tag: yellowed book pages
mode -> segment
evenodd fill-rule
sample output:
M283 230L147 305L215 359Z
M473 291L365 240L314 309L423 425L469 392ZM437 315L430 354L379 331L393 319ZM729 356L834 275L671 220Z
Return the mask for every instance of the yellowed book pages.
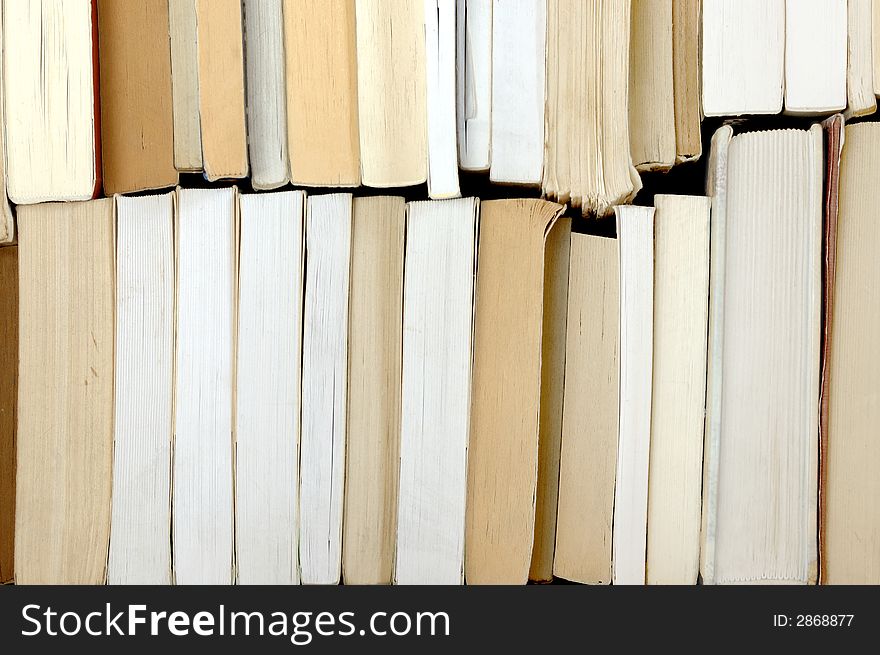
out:
M653 0L649 2L632 2L632 8L629 71L629 120L632 160L638 170L666 170L675 163L676 155L675 109L673 77L673 0Z
M399 197L366 197L355 199L353 204L349 313L348 395L346 473L342 564L344 581L348 584L392 584L396 531L401 409L401 374L403 273L406 212L404 199Z
M847 119L873 114L877 108L877 102L875 94L873 40L873 0L849 0L847 13L848 27L847 88L847 105L844 115Z
M21 584L103 584L109 547L114 373L114 206L112 198L83 203L34 205L19 208L20 326L18 445L15 552L16 581Z
M171 65L168 0L99 0L98 8L100 76L103 180L105 194L125 193L172 186L179 180L174 164Z
M16 459L15 453L17 405L18 353L18 247L0 247L0 318L0 584L12 581L14 570L14 546Z
M880 95L880 0L872 0L872 50L874 95Z
M880 351L877 346L877 334L880 327L880 270L877 266L877 250L880 245L880 224L877 220L877 204L880 199L876 178L880 165L880 126L871 122L846 127L840 171L840 199L837 238L837 258L830 354L830 410L826 461L822 463L826 474L825 505L822 512L824 543L822 562L822 584L880 584L880 440L876 436L880 413L876 390L880 387Z
M699 567L703 436L705 406L709 286L709 229L710 199L704 196L656 195L655 200L655 233L653 379L648 503L646 580L648 584L696 584Z
M617 240L579 234L572 234L566 345L565 381L554 575L572 581L595 584L609 584L611 580L612 524L618 441L618 348L619 310L618 249Z
M538 471L534 541L529 580L549 582L553 574L553 558L555 545L562 421L565 361L566 323L568 300L569 266L571 234L571 219L563 216L555 224L548 236L545 248L541 380Z
M199 78L196 13L196 4L198 0L168 0L172 77L173 133L175 167L181 171L196 171L202 169L202 148L199 112Z
M297 185L354 187L360 185L360 149L358 131L358 94L355 13L355 0L285 0L283 8L287 88L288 144L292 182ZM383 115L373 118L378 121L387 117Z
M701 72L701 10L702 0L673 0L673 73L676 151L676 162L682 162L698 158L702 155L701 126L702 113L700 84Z
M357 52L357 74L361 171L362 184L378 188L408 186L424 183L427 178L427 132L424 15L424 0L356 0Z
M197 0L199 100L203 163L205 175L210 182L225 178L241 178L248 175L248 165L244 87L244 69L241 0Z
M4 103L3 96L4 92L2 82L0 82L0 125L4 126L0 131L0 244L13 242L15 238L15 223L10 203L8 199L6 186L5 137ZM3 69L3 44L2 11L0 11L0 73Z
M465 548L465 581L469 584L523 584L527 581L533 543L541 386L542 312L544 289L544 248L546 235L564 208L554 203L532 199L487 201L480 204L479 263L476 276L474 320L474 354L470 440L468 452L468 494Z

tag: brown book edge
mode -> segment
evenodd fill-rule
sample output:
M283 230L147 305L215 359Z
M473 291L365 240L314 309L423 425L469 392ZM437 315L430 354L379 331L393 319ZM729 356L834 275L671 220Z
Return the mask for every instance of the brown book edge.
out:
M820 382L819 467L819 506L818 537L819 583L823 585L825 574L825 523L827 479L827 467L829 412L829 358L831 343L834 303L834 289L836 265L840 161L843 142L844 118L840 113L825 120L822 124L825 134L826 161L824 187L823 280Z

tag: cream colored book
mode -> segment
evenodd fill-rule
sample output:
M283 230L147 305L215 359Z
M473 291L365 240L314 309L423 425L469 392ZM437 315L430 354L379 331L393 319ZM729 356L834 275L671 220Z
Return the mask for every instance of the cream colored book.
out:
M480 208L479 265L477 269L474 308L474 356L468 456L468 497L465 552L465 579L468 584L525 584L528 578L534 535L540 417L545 237L564 208L556 203L532 199L483 201Z
M101 584L105 582L110 533L113 442L114 343L114 200L105 199L83 203L44 204L18 207L19 245L19 391L17 448L15 552L15 579L18 584Z
M290 160L290 177L294 184L310 186L357 187L361 182L358 106L355 0L285 0L283 9L285 69L287 94L287 144ZM383 75L388 71L382 70L372 74Z
M787 113L800 114L830 113L844 109L847 103L847 0L786 0L785 57L785 109Z
M618 438L619 400L619 283L618 240L573 233L571 239L563 406L556 539L553 572L555 576L571 581L592 584L610 584L612 573L612 530Z
M565 369L566 323L568 304L569 270L572 220L563 216L558 219L549 233L545 244L540 406L539 423L537 484L534 539L529 574L529 580L544 582L552 581L557 518Z
M5 111L4 100L4 91L2 81L0 81L0 244L11 243L15 241L15 221L7 193L6 156L5 136L6 126L4 116ZM0 74L2 74L3 66L3 44L2 11L0 11Z
M227 178L242 178L248 176L248 165L242 13L241 0L197 0L196 10L199 89L199 105L202 154L205 177L211 182Z
M425 31L424 0L356 0L357 70L359 129L362 185L381 188L417 185L426 182L428 161L425 52Z
M199 171L203 167L199 99L198 37L196 19L196 5L199 0L168 0L171 58L174 160L175 166L179 171Z
M874 91L875 95L880 95L880 0L872 0L872 72Z
M70 0L64 3L39 0L3 0L3 64L6 191L14 204L29 204L50 201L88 200L99 188L99 146L97 131L94 44L93 0Z
M645 584L649 458L651 423L653 341L654 208L629 206L615 207L619 246L620 302L619 383L620 409L612 541L612 579L614 584Z
M235 557L238 584L295 584L299 582L298 556L298 454L301 408L301 370L304 263L304 221L305 193L298 191L240 195L239 199L240 231L235 399Z
M877 102L875 94L875 83L873 75L873 42L872 29L873 25L872 8L872 0L848 0L848 50L846 83L847 87L847 107L844 115L847 119L873 114L877 108Z
M676 132L673 72L673 0L653 0L649 2L632 2L629 72L629 112L630 144L633 162L638 170L664 170L670 168L676 161Z
M342 562L342 576L345 584L391 584L393 578L401 418L402 321L404 253L406 217L405 202L399 197L366 197L354 199L352 219L351 270L349 305L348 409L347 416L346 472Z
M18 270L18 246L0 248L0 288L4 289L0 297L0 380L0 585L12 582L14 578L16 456L16 434L17 422L19 341L18 336L19 321Z
M307 200L306 221L306 270L304 299L302 359L302 421L300 447L299 553L301 580L303 584L339 584L341 572L347 406L348 315L351 254L352 198L350 194L311 195Z
M702 103L705 116L733 116L747 114L775 114L781 112L783 105L785 43L785 0L703 0L702 39Z
M493 0L492 17L492 68L491 149L490 178L491 182L533 185L538 185L542 178L543 161L545 100L544 95L547 23L547 6L543 0Z
M545 140L542 188L544 196L580 209L583 215L607 215L613 205L630 201L641 187L641 181L632 161L629 130L630 2L609 3L598 0L559 0L548 4L547 11ZM493 164L495 151L493 140Z
M701 95L701 36L702 0L673 0L673 76L676 143L676 163L698 159L702 154L701 125L702 114Z
M702 463L706 381L706 364L709 288L709 235L710 199L704 196L655 195L653 374L648 499L646 580L647 584L696 584L699 569Z
M109 584L172 584L171 540L171 473L173 426L174 294L173 193L132 198L120 196L115 197L117 222L116 307L116 342L113 485L108 580Z
M456 65L456 88L459 167L463 170L486 171L490 166L492 70L492 0L457 0L456 9L457 44Z
M286 105L284 25L282 11L282 0L243 0L245 80L247 111L247 137L252 186L259 190L273 189L288 184L290 167L288 157Z
M459 197L456 103L456 6L453 0L425 0L425 61L427 117L428 174L427 178L429 196L433 199L442 199Z
M234 581L233 468L234 425L233 420L233 370L236 295L237 231L237 194L234 188L177 190L175 236L176 257L176 323L173 469L172 474L172 540L175 584L230 584Z
M874 122L847 126L840 169L840 209L837 233L836 269L829 367L830 411L826 457L823 462L825 492L821 518L824 547L821 560L823 584L880 584L880 476L880 448L876 428L880 414L876 399L876 390L880 382L876 336L880 320L876 252L880 239L876 215L878 191L875 181L880 165L880 130Z
M817 575L817 513L823 185L823 146L821 129L817 124L809 130L780 130L748 133L730 137L730 127L721 128L714 138L709 190L713 198L707 409L704 466L701 571L703 583L813 583Z
M394 584L461 584L463 580L472 361L474 281L479 204L475 197L452 200L408 203L403 306L403 330L402 407L398 502Z

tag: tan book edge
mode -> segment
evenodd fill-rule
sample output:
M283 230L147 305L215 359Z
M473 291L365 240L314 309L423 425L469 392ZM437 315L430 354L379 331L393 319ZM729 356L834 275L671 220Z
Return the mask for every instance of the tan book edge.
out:
M248 175L248 163L245 110L242 17L240 0L197 0L199 103L203 162L206 179L213 181L228 178L242 178Z
M404 199L399 197L368 197L354 199L352 220L351 273L350 283L346 478L343 535L342 573L345 584L392 584L396 534L398 473L401 419L402 321L404 246L406 212Z
M201 132L199 113L199 74L197 45L196 0L169 0L169 10L173 121L174 163L179 171L199 171L203 167Z
M618 443L618 413L619 271L618 240L572 233L567 322L565 376L556 541L553 569L554 576L577 582L593 584L610 584L612 571L612 524Z
M103 199L85 203L47 204L19 208L20 244L20 344L15 555L18 584L101 584L105 580L109 541L113 426L114 346L114 199Z
M534 534L540 404L542 310L544 290L544 251L546 235L564 208L558 204L532 199L482 201L474 311L474 355L470 439L468 450L468 493L465 548L465 579L468 584L523 584L527 581Z
M16 439L18 360L18 247L0 247L0 583L12 582L14 575L15 492L16 476Z
M12 208L7 195L6 178L6 151L5 138L6 127L4 101L3 97L4 91L2 81L0 79L0 245L15 242L15 222ZM0 11L0 74L2 74L3 66L3 40L2 11Z
M702 115L700 82L701 74L701 20L702 0L673 0L673 72L676 136L676 164L697 159L702 155L701 125Z
M105 194L124 193L175 186L178 180L178 173L174 166L173 124L168 3L163 0L131 0L120 2L101 0L98 4L100 79L103 178Z
M534 541L529 576L530 580L548 582L553 578L553 558L555 549L564 386L566 330L571 232L571 218L560 216L548 235L545 248L541 373L538 468Z

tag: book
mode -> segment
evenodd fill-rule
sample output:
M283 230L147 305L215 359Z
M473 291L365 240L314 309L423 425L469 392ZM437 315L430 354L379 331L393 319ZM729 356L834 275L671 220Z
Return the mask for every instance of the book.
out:
M358 107L358 61L354 0L285 0L283 9L285 66L287 97L287 135L291 181L295 184L311 186L355 187L361 183ZM389 80L389 93L397 93L401 91ZM384 69L372 74L386 74ZM375 125L385 130L390 127Z
M116 196L116 317L113 473L110 541L107 574L108 584L141 584L168 585L172 582L171 525L171 473L173 428L174 336L175 297L173 225L174 194L134 197Z
M348 310L351 257L352 199L350 193L309 196L306 213L306 269L303 318L302 375L302 419L300 449L299 550L301 580L303 584L339 584L341 570L347 407Z
M456 101L456 3L446 0L425 0L425 58L427 121L427 146L428 156L427 178L429 198L440 199L459 197Z
M198 39L196 17L196 5L198 0L168 0L170 39L174 159L175 167L180 171L200 171L203 167L199 99Z
M236 191L234 187L215 189L181 189L177 191L175 220L176 274L176 323L172 489L172 541L175 584L230 584L234 581L233 468L233 364L236 296L237 224Z
M427 181L427 125L424 18L424 0L356 0L357 88L361 166L361 181L364 186L383 188L418 185Z
M541 356L541 386L539 423L537 485L535 504L535 525L529 579L538 582L552 581L557 519L565 366L566 328L568 300L570 250L572 220L562 215L556 221L546 238L544 260L544 285Z
M646 583L651 584L696 584L699 566L702 466L706 379L707 330L708 325L710 200L707 196L659 195L655 195L654 243L654 296L651 424L648 492Z
M110 535L113 434L114 340L114 206L112 198L80 203L56 203L20 206L17 213L19 233L19 354L15 550L15 580L17 584L104 584Z
M350 294L349 298L347 431L342 563L342 577L346 584L392 584L396 530L401 418L402 321L404 254L406 218L405 201L399 197L361 197L354 200L352 218Z
M287 184L289 180L289 168L287 136L288 131L286 115L287 97L285 83L285 49L283 37L284 26L281 0L243 0L245 81L247 116L247 138L252 187L259 190L273 189Z
M558 505L553 575L567 580L590 584L610 584L612 573L612 530L618 438L619 402L619 284L618 240L573 232L571 239L561 446L559 470Z
M479 257L475 283L472 388L468 465L465 558L465 579L468 584L526 584L534 539L540 417L545 238L564 208L556 203L532 199L483 201L480 207Z
M676 161L676 129L673 72L673 0L656 0L651 2L634 2L631 6L631 25L629 71L629 125L632 160L638 170L664 170L670 168Z
M608 215L613 205L630 201L641 187L641 180L632 162L628 121L629 109L630 2L607 3L596 0L559 0L548 5L547 24L546 121L542 191L545 197L580 208L583 215Z
M847 119L872 114L877 110L873 72L872 2L868 0L849 0L848 5L848 47L846 83L847 87L847 106L844 115Z
M709 342L701 549L701 573L704 584L757 582L799 584L815 582L817 571L817 515L821 293L821 258L823 155L821 128L817 125L808 130L774 130L733 135L729 127L720 128L713 139L713 154L708 190L713 199L711 249Z
M491 148L490 181L500 183L539 185L542 179L544 138L545 102L544 98L547 24L547 4L541 0L493 0L492 14L491 107Z
M6 132L4 114L4 92L2 80L0 83L0 245L15 242L15 221L12 209L7 193L6 159L5 132ZM2 74L3 66L3 28L2 7L0 7L0 74Z
M108 195L168 187L177 184L178 174L174 166L171 67L168 4L166 0L99 0L97 4L99 45L101 117L101 137L104 193Z
M396 550L394 580L395 584L461 584L463 580L466 509L466 492L473 335L473 304L479 205L474 197L442 201L415 201L407 204L407 234L404 260L402 406Z
M785 40L785 0L703 0L702 23L702 103L705 116L718 116L752 114L775 114L781 112L783 103Z
M824 499L820 521L822 584L880 584L880 512L878 508L878 469L880 449L876 436L878 410L876 402L878 352L874 335L880 320L876 281L878 276L875 252L880 236L876 222L877 189L873 181L879 163L880 132L874 122L846 126L840 167L839 220L837 224L836 254L829 248L829 257L835 257L829 355L827 359L829 408L826 443L823 449Z
M9 199L16 204L29 204L50 201L88 200L100 190L100 123L97 108L95 16L92 0L46 3L41 0L3 0L3 64L6 188ZM52 43L53 47L42 47L46 43Z
M653 344L654 222L654 207L619 206L615 208L619 248L620 302L619 333L619 379L620 409L612 540L612 579L614 584L645 584L648 485L651 427Z
M702 115L701 96L701 34L702 0L673 0L673 17L672 21L673 33L673 79L676 146L676 163L698 159L702 153L701 126Z
M456 0L456 78L457 126L459 166L463 171L487 171L490 166L492 68L492 0Z
M222 179L247 177L249 171L247 147L242 12L241 0L197 0L196 8L199 104L202 157L205 177L212 182Z
M847 68L847 0L786 0L785 21L785 109L787 113L800 114L828 113L844 109L847 104L846 76Z
M16 473L16 443L19 340L18 335L19 302L18 287L18 246L0 248L0 328L0 405L0 584L6 584L14 580L14 568Z
M239 195L240 242L238 277L237 342L235 392L235 556L238 584L298 584L298 453L301 409L301 368L304 255L303 241L305 193L300 191Z
M872 74L874 90L875 95L880 95L880 38L874 38L874 35L880 35L880 0L872 0Z

